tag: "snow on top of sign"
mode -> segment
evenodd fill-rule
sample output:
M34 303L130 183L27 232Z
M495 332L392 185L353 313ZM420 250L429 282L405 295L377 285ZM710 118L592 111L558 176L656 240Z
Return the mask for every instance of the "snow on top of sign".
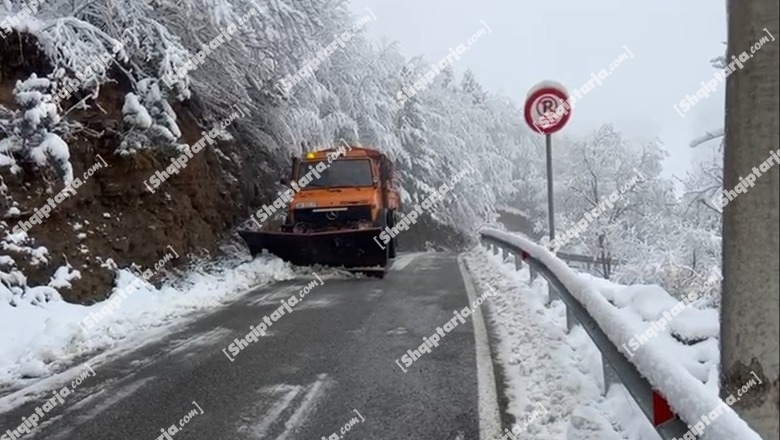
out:
M558 89L564 92L568 97L568 91L564 85L556 81L544 80L531 88L527 94L526 99L530 98L533 94L542 89L549 88L553 88Z

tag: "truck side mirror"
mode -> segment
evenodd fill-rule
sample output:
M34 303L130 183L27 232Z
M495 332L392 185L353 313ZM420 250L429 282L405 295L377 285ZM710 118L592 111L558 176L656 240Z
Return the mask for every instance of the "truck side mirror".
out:
M279 183L283 185L289 185L290 183L290 179L286 177L282 177L281 179L280 177Z

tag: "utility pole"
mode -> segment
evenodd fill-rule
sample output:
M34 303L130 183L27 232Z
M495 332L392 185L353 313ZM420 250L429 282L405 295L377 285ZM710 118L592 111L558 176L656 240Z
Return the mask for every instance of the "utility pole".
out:
M780 399L778 379L780 368L780 261L779 248L780 164L775 164L756 179L754 184L723 207L723 273L721 323L721 397L725 398L749 382L753 371L763 383L752 387L731 406L754 430L767 440L780 439ZM780 33L778 0L728 1L728 64L734 56L745 65L727 76L724 166L724 189L732 190L750 174L780 148L779 57L780 41L773 41ZM763 37L770 37L764 44L751 55L751 50Z

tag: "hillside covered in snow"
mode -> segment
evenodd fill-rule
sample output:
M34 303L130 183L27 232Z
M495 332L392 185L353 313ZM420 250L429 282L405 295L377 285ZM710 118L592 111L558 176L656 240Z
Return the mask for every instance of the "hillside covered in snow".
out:
M458 69L457 56L446 61L402 57L396 44L368 40L361 30L378 18L369 10L356 17L345 2L307 1L117 0L76 3L69 0L51 0L33 12L18 0L6 0L0 10L0 167L3 215L0 225L3 253L0 269L4 297L23 296L38 285L71 301L88 302L104 298L116 278L116 267L150 267L172 247L182 256L161 271L169 276L193 258L210 258L259 205L271 201L283 187L277 183L290 164L290 156L345 140L379 148L395 160L406 204L421 200L463 168L464 159L477 170L403 238L405 247L419 249L460 248L479 225L496 220L495 206L507 206L527 213L542 236L546 194L543 140L523 126L519 106L504 96L486 92L471 71ZM681 295L720 260L719 213L701 203L718 185L700 191L706 172L690 176L683 198L676 196L673 183L659 176L665 152L659 142L635 143L607 123L589 137L560 139L566 154L556 165L557 224L565 229L580 220L581 213L640 172L644 179L622 197L616 209L567 242L564 250L626 260L618 269L603 267L600 275L627 282L654 281ZM469 44L489 44L490 33L477 21ZM204 147L181 168L172 165L191 145ZM152 192L148 179L162 169L172 175Z

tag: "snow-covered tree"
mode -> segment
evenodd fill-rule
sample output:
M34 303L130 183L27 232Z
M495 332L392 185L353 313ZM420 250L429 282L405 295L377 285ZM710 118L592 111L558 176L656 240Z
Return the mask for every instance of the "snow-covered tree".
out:
M181 2L174 0L109 0L76 4L69 0L49 0L37 15L39 25L26 30L36 38L52 67L51 79L54 94L80 73L85 80L74 98L58 102L63 111L78 103L81 108L92 106L105 84L116 80L124 98L118 153L131 154L141 149L164 150L181 143L177 119L170 104L179 102L205 121L217 120L235 103L248 110L250 117L230 125L245 158L263 157L274 165L248 163L260 173L282 168L290 154L346 140L380 149L393 159L402 182L404 203L420 201L468 165L475 171L456 185L442 204L430 213L438 223L467 230L493 217L497 203L524 210L543 225L546 214L545 158L542 139L523 125L519 106L507 98L486 92L472 71L459 75L450 66L441 70L425 88L411 95L402 107L396 105L397 92L414 88L435 60L402 57L396 43L371 43L358 31L332 51L325 49L358 21L345 2L308 1L200 0ZM677 206L670 183L659 178L662 151L657 143L635 144L607 125L586 139L563 139L564 146L556 149L556 221L560 230L581 219L583 212L632 178L636 167L647 181L639 183L566 250L629 260L620 275L648 277L649 268L630 265L659 252L671 253L679 264L698 268L705 260L709 220L703 211L693 216ZM677 242L698 243L695 249L670 246L675 223L690 226L685 241L675 236ZM106 68L85 76L82 71L105 53L112 54ZM0 110L0 136L10 137L12 118ZM285 92L275 85L289 75L300 75L301 81ZM8 142L0 153L0 164L15 158Z
M139 81L136 88L138 93L130 93L126 95L122 111L124 116L123 121L128 125L128 130L118 151L122 154L128 154L151 145L162 148L166 147L173 148L180 144L176 141L181 137L181 132L176 122L176 114L164 97L157 82L149 78Z
M33 73L26 81L18 81L13 91L15 101L19 109L13 112L6 110L7 118L0 120L1 128L6 137L0 140L0 166L10 166L13 173L20 170L16 160L31 162L41 167L51 163L57 171L63 183L68 186L73 179L73 173L68 146L61 137L60 116L51 94L51 82L46 78L39 78Z
M610 277L612 270L608 262L612 259L632 259L632 250L623 246L626 241L626 237L636 233L635 225L642 222L645 215L660 212L672 196L670 184L660 179L661 163L666 154L657 141L649 142L639 145L628 141L610 125L605 125L585 139L572 141L565 148L566 153L557 167L557 195L559 206L556 223L559 232L574 229L574 225L586 218L588 223L578 237L565 237L570 242L563 249L599 257L602 276ZM590 220L584 215L600 207L604 212ZM609 197L613 194L617 194L616 200Z

